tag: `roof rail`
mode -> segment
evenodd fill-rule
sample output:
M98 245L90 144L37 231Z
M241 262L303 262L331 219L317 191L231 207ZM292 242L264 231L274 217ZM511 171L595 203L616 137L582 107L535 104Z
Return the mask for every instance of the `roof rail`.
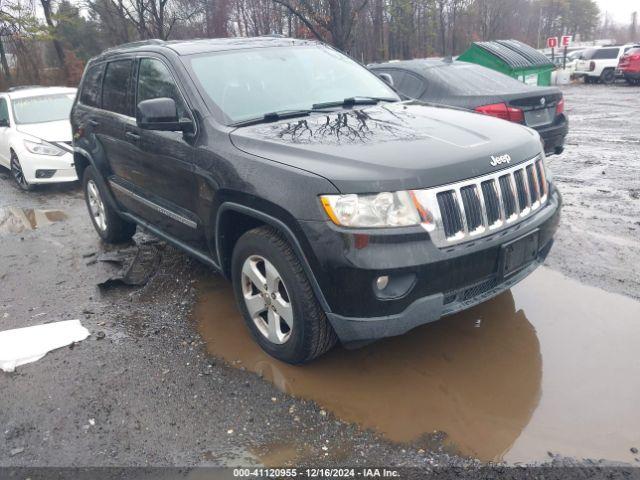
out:
M149 39L145 40L130 42L119 45L106 49L105 52L110 51L121 49L139 47L137 46L158 45L162 45L166 43L164 40L158 39Z
M7 92L12 92L26 89L41 88L47 88L47 87L40 85L24 85L20 86L15 86L8 88Z

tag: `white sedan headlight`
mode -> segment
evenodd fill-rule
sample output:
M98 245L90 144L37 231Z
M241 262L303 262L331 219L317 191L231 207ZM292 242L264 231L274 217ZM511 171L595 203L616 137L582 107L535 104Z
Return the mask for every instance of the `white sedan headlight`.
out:
M24 145L26 149L30 152L34 154L53 156L62 156L65 152L61 149L55 146L44 141L40 143L28 140L24 140Z
M422 222L411 192L406 191L386 192L372 194L321 195L321 201L326 213L335 224L346 227L361 228L372 228L397 227L418 225Z

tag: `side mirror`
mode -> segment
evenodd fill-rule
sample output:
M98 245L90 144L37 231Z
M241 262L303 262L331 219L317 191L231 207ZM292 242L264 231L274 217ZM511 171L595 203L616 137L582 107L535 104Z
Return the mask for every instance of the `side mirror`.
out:
M0 119L0 128L3 127L9 127L10 125L9 120L7 119Z
M381 79L391 87L394 87L394 83L393 79L390 74L386 73L378 73L379 78Z
M171 131L179 131L188 132L193 131L193 122L189 119L179 119L175 100L167 97L162 97L138 102L136 114L136 121L139 128L148 130Z

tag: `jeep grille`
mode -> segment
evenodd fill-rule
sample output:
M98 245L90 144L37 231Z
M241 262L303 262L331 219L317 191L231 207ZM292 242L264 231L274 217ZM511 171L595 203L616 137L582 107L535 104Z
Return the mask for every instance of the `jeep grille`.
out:
M492 234L517 223L546 204L548 196L548 184L546 180L542 156L538 156L533 159L488 175L435 188L414 191L417 201L433 214L433 224L424 224L436 245L442 248Z

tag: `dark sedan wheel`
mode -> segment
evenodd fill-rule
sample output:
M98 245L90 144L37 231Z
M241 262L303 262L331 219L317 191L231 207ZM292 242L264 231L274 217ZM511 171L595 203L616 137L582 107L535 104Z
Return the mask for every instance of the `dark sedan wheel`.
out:
M318 302L300 262L289 244L276 230L268 227L259 227L244 234L237 242L232 255L232 280L237 303L246 323L257 342L267 353L283 361L294 364L308 362L329 350L337 342L337 337L324 312Z
M14 181L19 188L25 191L29 191L33 189L33 185L29 184L26 179L23 172L22 167L17 156L15 152L11 152L11 161L10 159L11 174Z

